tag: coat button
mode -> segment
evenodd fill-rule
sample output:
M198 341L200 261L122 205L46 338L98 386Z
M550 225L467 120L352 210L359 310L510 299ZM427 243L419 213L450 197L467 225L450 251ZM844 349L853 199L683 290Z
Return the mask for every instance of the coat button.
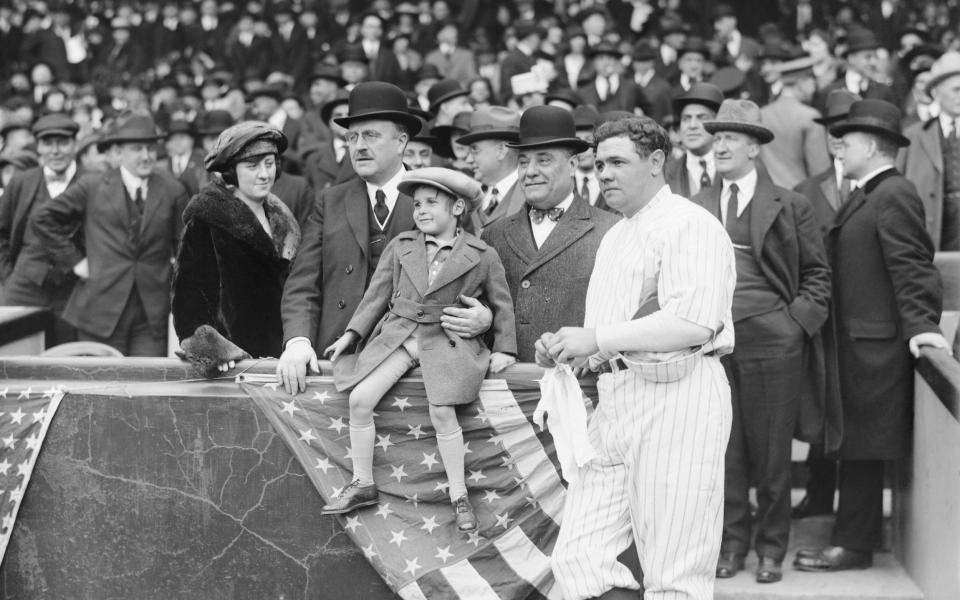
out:
M399 290L394 293L395 297L399 298L401 294L401 293Z
M524 290L525 289L529 288L531 284L529 280L524 280L521 282L521 286Z
M352 273L354 269L352 265L347 265L345 269L345 273L347 274L351 274Z
M418 310L416 314L418 318L419 317L423 317L424 315L424 311L422 310Z
M341 309L345 308L346 304L344 300L340 299L337 304L338 308Z
M454 347L456 346L456 342L453 340L449 340L449 343L450 347Z

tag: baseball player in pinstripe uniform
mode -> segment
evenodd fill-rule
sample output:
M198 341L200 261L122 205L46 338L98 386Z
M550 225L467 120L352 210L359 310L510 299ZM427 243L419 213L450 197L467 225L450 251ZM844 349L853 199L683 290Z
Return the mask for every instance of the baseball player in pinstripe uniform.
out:
M587 292L584 328L567 327L544 335L536 342L537 360L543 367L563 363L599 370L599 403L589 424L590 440L600 456L581 468L578 480L569 487L561 528L552 559L553 571L566 600L637 598L640 585L616 557L635 540L644 577L644 598L711 600L722 527L724 455L731 424L730 388L718 357L733 350L731 305L736 278L732 244L722 226L706 211L670 191L663 178L664 163L671 150L667 133L649 117L631 117L601 124L596 131L598 174L606 201L625 217L603 237Z

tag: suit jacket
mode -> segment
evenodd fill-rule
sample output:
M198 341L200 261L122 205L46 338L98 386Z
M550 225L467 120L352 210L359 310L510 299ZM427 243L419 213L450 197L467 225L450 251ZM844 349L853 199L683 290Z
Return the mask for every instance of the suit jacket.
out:
M934 118L924 123L916 123L905 130L904 135L911 141L910 145L900 151L896 167L911 182L915 185L924 209L926 229L932 240L935 249L939 250L941 246L943 209L944 173L943 155L941 145L942 134L938 119Z
M674 193L689 199L692 199L694 195L691 189L690 176L686 161L686 154L680 159L669 158L664 173L666 182ZM721 177L716 173L712 182L713 187L719 189Z
M825 237L832 225L837 209L840 205L840 191L836 181L836 171L832 164L828 169L801 182L794 190L807 198L810 202L821 231Z
M808 389L804 390L796 436L803 441L825 443L834 448L838 440L826 424L827 407L825 362L820 331L828 316L828 306L831 290L830 271L821 233L809 201L799 194L775 185L767 176L758 173L757 187L751 202L751 246L756 260L767 281L786 303L788 313L804 331L804 358ZM692 199L720 219L722 182L718 181L716 185L698 194Z
M182 213L189 199L182 185L167 174L157 171L149 176L140 231L131 231L131 211L136 211L124 188L118 168L102 174L87 174L61 194L45 203L35 215L35 230L57 268L68 272L85 257L73 241L73 236L79 227L83 233L90 275L87 280L77 282L64 311L63 319L83 331L102 337L111 335L135 285L151 326L157 336L166 331L169 312L172 265L182 229Z
M307 180L303 177L286 173L278 173L271 192L279 198L291 211L301 229L305 227L307 220L315 205L317 196Z
M344 183L322 190L303 231L301 245L283 292L282 317L285 342L294 337L303 336L310 339L315 349L324 349L343 333L351 316L359 304L372 274L368 264L369 241L368 214L371 209L364 181L357 176ZM401 193L391 215L388 230L397 233L414 229L412 198Z
M506 99L512 97L513 93L511 85L511 77L515 75L528 72L535 65L537 60L535 56L528 56L518 49L514 49L509 51L500 63L500 77L499 94L501 98Z
M462 232L432 284L428 284L428 269L424 233L416 231L400 233L387 247L360 304L346 328L356 332L367 342L358 354L345 356L334 365L335 380L338 390L348 389L359 383L415 333L426 393L432 404L467 404L476 398L488 368L490 352L481 337L463 338L442 328L439 321L444 306L459 305L460 296L480 297L493 313L493 323L489 332L493 351L516 354L513 307L502 264L495 250L469 233Z
M198 193L202 183L206 183L209 177L203 165L203 153L199 150L195 150L191 155L185 169L179 176L173 175L172 160L169 156L159 162L160 166L172 177L176 178L184 187L187 191L189 197L192 197Z
M513 299L516 324L518 360L525 362L534 362L534 343L545 331L553 332L564 326L582 326L585 312L585 296L600 242L605 233L618 221L619 217L575 199L539 250L535 245L527 214L524 210L499 221L486 229L482 237L498 252L505 268L508 285Z
M783 95L761 109L762 122L775 134L774 139L761 147L761 156L775 185L791 189L814 174L822 172L830 166L831 161L827 148L825 128L812 120L821 116L820 112L793 97Z
M29 297L31 306L48 306L56 294L68 291L75 278L71 271L55 268L44 247L35 241L25 245L28 227L33 227L32 217L50 198L45 181L42 167L36 167L17 174L12 178L0 199L0 281L3 281L4 294L8 299L16 298L18 304L26 303ZM70 183L76 182L80 175L79 170Z
M400 80L401 76L401 68L398 59L385 40L382 40L377 55L371 62L367 81L377 81L396 82Z
M835 336L840 394L843 408L843 441L839 457L846 459L894 460L903 457L908 450L912 426L914 366L906 342L919 333L938 332L942 305L942 284L938 270L933 264L934 246L924 226L923 205L913 184L892 168L876 176L855 192L838 213L829 234L830 257L833 270L834 294L831 335Z
M69 81L71 74L70 65L67 58L65 43L50 29L41 29L24 35L20 48L20 62L29 67L39 62L43 62L49 65L56 81Z
M271 68L271 47L270 40L255 34L250 46L244 46L238 40L235 33L225 42L226 52L226 59L237 81L243 81L249 76L265 78Z
M465 85L477 76L476 61L473 52L465 48L457 47L448 58L438 49L429 52L424 60L426 63L435 65L443 78L452 78Z
M346 152L341 162L337 163L332 139L328 139L312 152L308 152L304 157L304 173L314 190L321 191L326 188L346 182L356 175L348 152Z
M577 90L585 104L593 104L600 113L611 111L621 111L634 112L634 108L641 107L646 115L649 110L649 105L640 90L639 86L630 79L622 75L619 78L619 85L614 95L609 95L605 100L601 100L596 85L596 79L583 86Z
M670 84L664 79L655 74L645 86L639 86L641 92L646 101L649 110L644 113L661 124L673 113L672 102L672 93Z
M483 230L488 227L501 220L522 210L525 204L525 198L518 179L502 197L498 205L490 215L485 215L479 206L470 212L470 219L474 234L480 236Z
M291 75L297 84L302 84L307 78L309 74L308 70L310 66L311 51L308 38L304 29L299 23L294 23L289 40L285 40L279 32L275 32L271 38L274 63L281 71Z
M894 104L900 106L901 104L891 87L885 84L872 81L868 82L866 90L860 93L861 98L866 99L880 99ZM846 83L843 74L839 74L836 81L819 90L815 98L814 103L815 108L823 113L826 109L826 100L832 90L839 89L846 89Z

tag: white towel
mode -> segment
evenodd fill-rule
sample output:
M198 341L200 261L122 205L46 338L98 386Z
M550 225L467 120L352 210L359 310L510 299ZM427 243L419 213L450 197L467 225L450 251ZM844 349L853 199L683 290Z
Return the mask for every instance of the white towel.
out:
M533 415L534 422L545 431L544 414L549 413L549 429L553 438L561 468L561 475L572 484L578 477L578 468L586 464L596 456L596 452L590 442L587 432L588 415L586 405L589 401L582 392L576 378L568 364L546 369L540 383L541 397Z

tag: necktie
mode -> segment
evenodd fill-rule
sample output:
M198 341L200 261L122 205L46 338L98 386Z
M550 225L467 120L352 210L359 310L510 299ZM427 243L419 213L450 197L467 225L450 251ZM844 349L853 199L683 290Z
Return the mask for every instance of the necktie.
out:
M498 190L494 187L490 192L490 199L487 207L484 212L485 216L489 216L492 214L499 204Z
M384 227L389 216L389 209L386 204L385 199L385 194L382 189L377 189L375 193L375 201L374 214L382 229Z
M709 188L712 184L707 168L707 163L705 159L701 158L699 162L701 169L701 174L699 184L701 190Z
M143 188L138 186L134 199L134 203L137 209L139 216L142 216L144 211L144 201Z
M531 220L534 224L538 224L542 223L545 217L549 218L551 221L556 222L561 218L564 213L564 208L555 207L550 209L539 209L531 207L529 210L529 215Z
M729 186L730 195L727 204L727 217L726 225L728 226L738 218L737 209L738 211L738 193L739 189L736 183Z
M583 175L582 179L582 183L580 191L580 195L583 200L588 203L592 204L590 197L590 192L588 184L588 177Z

